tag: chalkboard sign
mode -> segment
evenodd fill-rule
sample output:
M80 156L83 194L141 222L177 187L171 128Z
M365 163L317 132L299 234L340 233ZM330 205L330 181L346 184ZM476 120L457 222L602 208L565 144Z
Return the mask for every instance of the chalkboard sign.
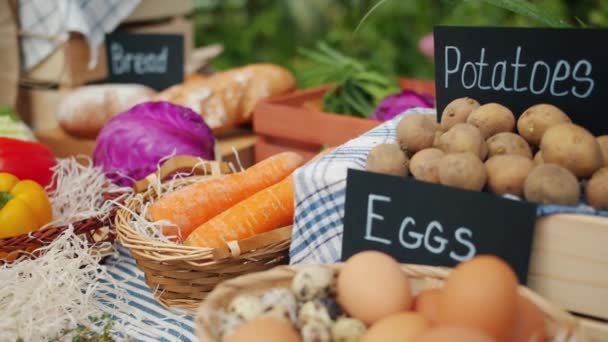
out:
M513 267L521 283L526 283L535 219L536 206L530 203L506 199L490 194L469 191L421 182L411 179L377 174L349 169L347 177L342 255L342 261L355 253L365 250L377 250L387 253L401 262L450 267L480 254L493 254L501 257Z
M105 42L109 73L107 81L111 83L136 83L146 85L157 90L162 90L182 82L184 74L184 40L183 35L173 34L151 34L129 33L119 31L106 35Z
M437 107L439 117L447 104L454 99L466 96L472 97L482 103L496 102L508 106L517 117L533 104L550 103L564 110L574 122L585 127L597 135L608 134L608 116L604 112L604 101L608 92L608 49L602 48L602 43L608 41L608 29L576 29L439 27L434 29L435 47Z

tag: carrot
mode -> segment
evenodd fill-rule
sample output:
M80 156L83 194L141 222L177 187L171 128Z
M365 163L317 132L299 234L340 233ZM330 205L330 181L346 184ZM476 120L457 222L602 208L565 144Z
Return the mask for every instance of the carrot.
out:
M289 176L282 181L257 193L237 204L200 226L184 241L184 245L213 248L221 246L230 241L241 240L248 237L292 224L294 212L294 194L293 177Z
M161 197L149 207L148 216L152 221L168 220L177 225L177 227L165 227L163 231L165 235L181 236L186 239L194 229L229 208L256 193L284 179L303 163L303 158L295 152L283 152L268 158L251 167L243 172L225 175L217 178L190 185L167 195Z

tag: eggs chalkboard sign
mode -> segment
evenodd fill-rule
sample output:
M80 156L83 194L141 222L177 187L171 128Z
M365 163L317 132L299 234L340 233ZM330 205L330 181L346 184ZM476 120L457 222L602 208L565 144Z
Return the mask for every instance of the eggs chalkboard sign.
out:
M184 75L184 36L177 34L166 34L130 33L119 31L106 35L105 43L108 66L108 74L107 83L134 83L146 85L157 90L162 90L182 82Z
M342 253L342 261L358 252L365 250L377 250L387 253L403 263L408 263L452 267L479 254L493 254L502 258L512 266L522 283L526 282L536 215L536 205L526 202L502 198L494 195L458 189L419 181L412 179L353 170L349 170L347 176Z
M517 117L531 106L540 103L550 103L565 111L575 123L585 127L596 135L608 134L608 116L603 113L604 100L608 90L608 50L598 47L608 39L608 29L568 29L453 27L438 26L434 29L437 107L439 119L443 110L449 102L460 97L469 96L483 103L496 102L510 108Z

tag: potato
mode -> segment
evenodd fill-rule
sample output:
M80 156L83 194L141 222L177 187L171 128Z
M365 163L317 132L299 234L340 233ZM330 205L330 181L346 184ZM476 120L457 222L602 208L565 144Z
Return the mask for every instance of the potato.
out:
M596 138L598 142L602 151L603 159L605 167L606 166L608 166L608 135L604 135Z
M488 178L488 186L491 191L497 194L511 194L519 196L523 194L524 183L528 175L534 166L532 159L519 155L506 155L497 155L490 158L485 162Z
M434 117L430 115L414 114L405 117L401 119L396 128L397 140L402 150L405 151L411 155L423 149L432 147L435 138L435 134L439 127L439 125Z
M467 97L463 97L454 100L448 104L445 108L442 113L441 120L441 128L445 131L449 130L453 126L458 123L465 123L468 117L472 111L480 107L479 102L471 98Z
M436 147L447 153L454 153L469 152L477 156L481 159L484 160L487 155L488 151L486 143L479 129L472 125L465 123L458 123L445 133L440 136L437 142Z
M548 128L558 124L571 122L570 118L565 113L555 106L548 104L537 104L524 111L517 121L517 129L519 134L529 143L533 145L539 145L542 137Z
M500 132L509 132L513 131L515 124L515 118L511 110L497 103L489 103L479 107L471 113L467 119L467 123L471 124L479 128L485 140L486 139Z
M604 167L595 172L587 184L586 189L586 199L588 204L597 209L601 209L608 210L608 167Z
M577 176L581 178L589 177L604 164L601 150L599 144L593 135L582 127L569 123L562 123L551 127L546 131L541 140L540 148L544 162L558 164L570 170Z
M517 134L509 132L502 132L491 137L486 141L488 148L488 157L490 158L497 155L520 155L529 159L532 159L532 155L531 148L525 140Z
M397 144L393 143L391 144L380 144L376 146L369 152L367 160L367 171L397 176L407 176L409 173L408 169L409 165L409 159Z
M417 180L433 183L439 183L438 165L440 160L446 154L438 148L428 148L418 152L411 158L409 166L410 172Z
M545 204L550 203L568 205L575 205L579 202L580 190L579 182L573 173L567 169L555 164L545 163L533 168L526 179L524 185L524 195L527 200L534 202Z
M542 155L542 151L538 151L534 157L533 161L535 165L538 165L544 163L544 161Z
M480 159L476 155L469 152L448 154L441 158L439 162L438 169L440 184L469 190L480 191L485 185L487 178L486 168Z

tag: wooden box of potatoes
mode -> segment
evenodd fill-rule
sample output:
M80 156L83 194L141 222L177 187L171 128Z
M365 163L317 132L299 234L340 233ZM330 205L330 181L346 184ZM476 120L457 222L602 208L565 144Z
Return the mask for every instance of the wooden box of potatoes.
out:
M549 104L537 104L528 109L517 119L510 109L496 103L480 104L470 97L453 100L443 112L439 123L434 116L416 114L403 117L396 127L396 144L381 144L371 149L367 162L368 171L401 176L411 176L418 180L475 191L484 191L538 203L539 218L536 224L529 275L529 286L550 300L574 312L608 320L608 204L608 135L595 137L584 128L575 124L561 109Z

